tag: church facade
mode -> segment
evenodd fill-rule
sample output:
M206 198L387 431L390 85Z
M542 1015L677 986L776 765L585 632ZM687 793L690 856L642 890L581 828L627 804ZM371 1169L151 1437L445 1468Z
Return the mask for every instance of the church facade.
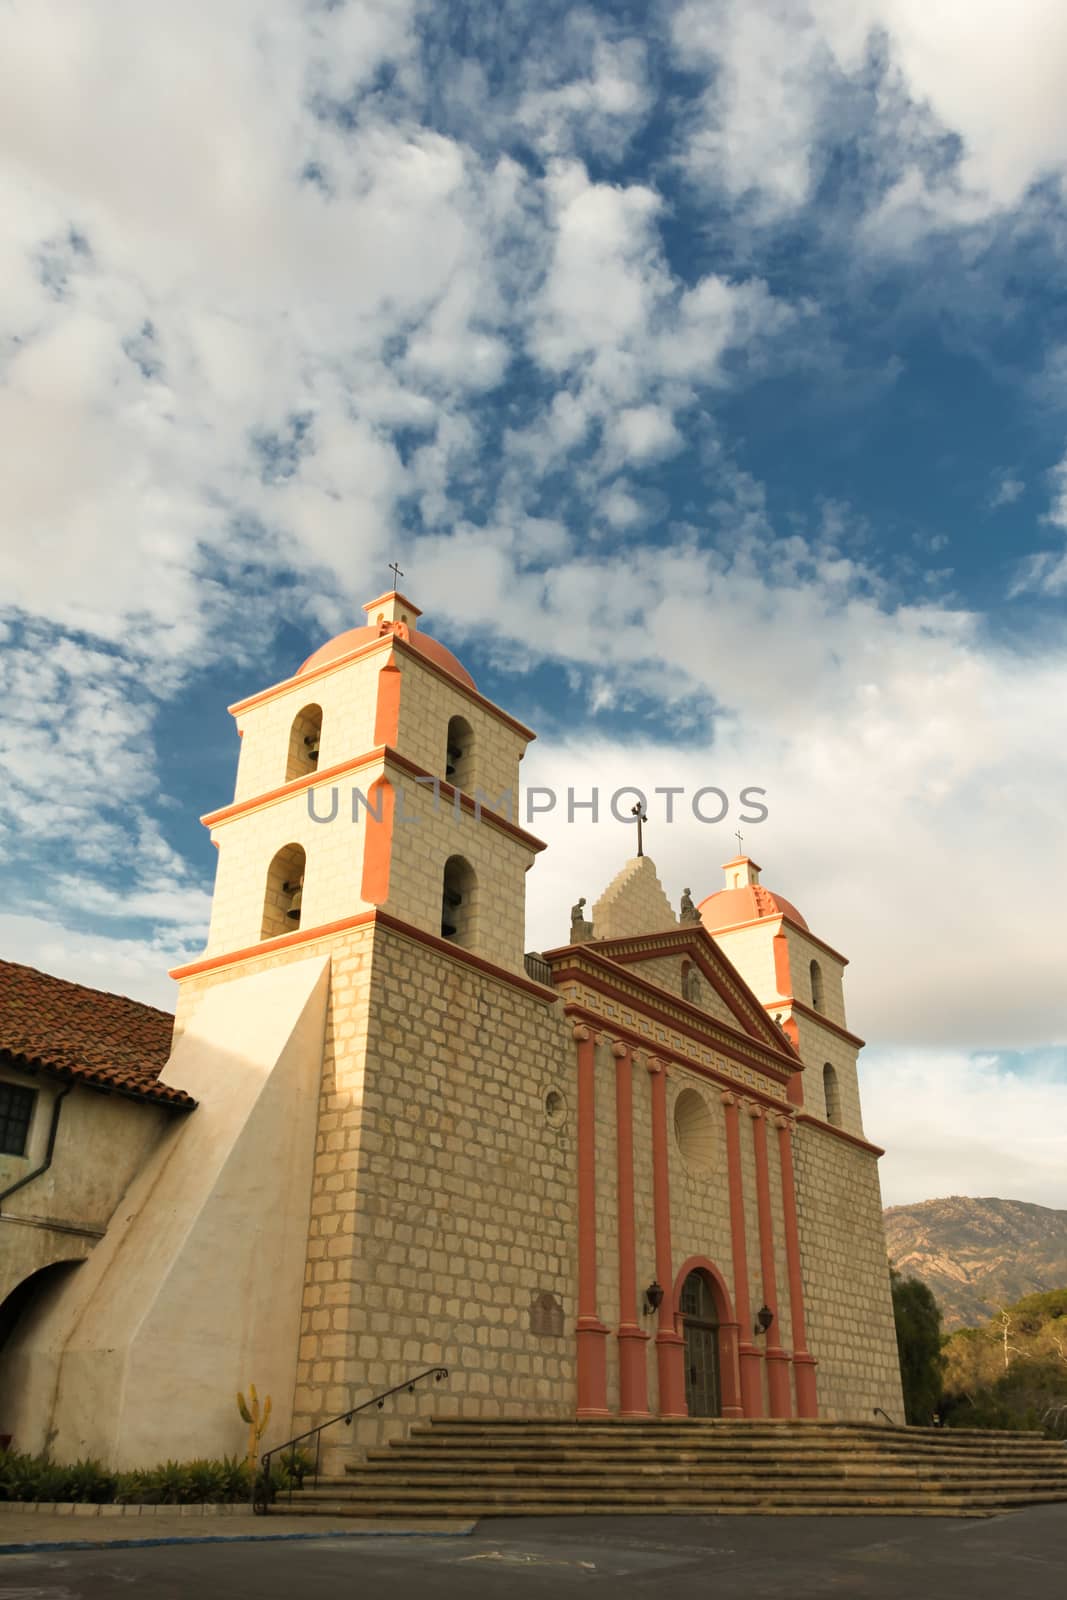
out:
M88 1257L18 1321L8 1340L0 1385L0 1426L28 1449L51 1437L57 1458L92 1453L123 1465L234 1449L233 1391L252 1382L273 1396L278 1442L431 1365L448 1366L448 1381L410 1405L445 1415L820 1417L869 1419L875 1406L902 1414L875 1146L865 1138L842 981L845 962L743 855L726 864L726 886L675 912L648 857L638 854L548 952L525 951L524 876L543 846L507 813L531 731L482 696L454 655L419 629L419 609L395 590L368 604L366 625L330 641L289 678L231 707L242 739L234 800L204 819L219 853L210 935L202 958L180 969L173 1049L158 1082L196 1105L161 1128ZM344 1438L345 1449L402 1424L384 1413Z

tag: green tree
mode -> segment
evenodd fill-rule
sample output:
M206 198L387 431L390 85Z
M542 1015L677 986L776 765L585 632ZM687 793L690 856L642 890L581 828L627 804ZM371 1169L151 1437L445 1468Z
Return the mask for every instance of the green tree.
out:
M891 1266L890 1274L897 1342L900 1362L906 1421L910 1424L930 1425L937 1410L941 1396L944 1365L942 1350L941 1312L930 1289L916 1279L903 1277Z

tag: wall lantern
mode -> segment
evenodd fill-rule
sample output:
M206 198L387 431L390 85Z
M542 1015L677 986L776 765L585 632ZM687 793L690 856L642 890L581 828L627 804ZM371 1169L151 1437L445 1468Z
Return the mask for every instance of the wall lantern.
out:
M644 1299L644 1314L649 1315L657 1312L664 1299L664 1291L657 1281L653 1280L645 1290Z
M774 1320L774 1312L764 1303L757 1313L756 1323L754 1327L754 1334L758 1336L766 1334Z

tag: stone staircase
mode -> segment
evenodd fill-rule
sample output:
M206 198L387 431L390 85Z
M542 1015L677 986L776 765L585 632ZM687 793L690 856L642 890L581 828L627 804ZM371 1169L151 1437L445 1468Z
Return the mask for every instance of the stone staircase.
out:
M276 1508L299 1514L426 1518L595 1514L882 1515L979 1517L1047 1501L1067 1501L1067 1447L1032 1434L894 1427L888 1424L703 1420L578 1422L530 1419L438 1419L414 1425L406 1438L368 1452L366 1461L293 1494L291 1507L283 1497Z

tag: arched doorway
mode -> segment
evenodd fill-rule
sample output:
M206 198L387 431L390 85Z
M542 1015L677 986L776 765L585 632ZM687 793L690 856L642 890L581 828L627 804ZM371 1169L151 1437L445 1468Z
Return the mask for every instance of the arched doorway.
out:
M719 1318L712 1286L703 1270L696 1269L689 1272L682 1285L679 1307L683 1325L687 1413L692 1417L719 1416L722 1411L719 1336Z

